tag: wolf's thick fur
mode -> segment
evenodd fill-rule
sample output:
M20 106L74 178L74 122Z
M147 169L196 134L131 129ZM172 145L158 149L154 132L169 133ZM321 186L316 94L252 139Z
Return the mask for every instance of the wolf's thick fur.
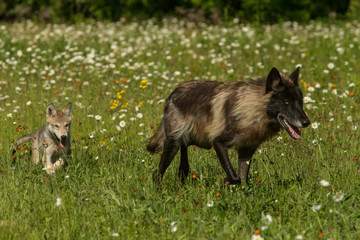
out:
M32 162L36 164L42 161L48 173L53 173L66 164L66 157L70 155L71 151L70 147L70 132L72 116L71 113L71 103L69 103L67 107L61 110L56 110L52 104L49 105L46 110L46 125L40 128L35 132L24 136L17 140L14 145L14 152L23 144L29 141L32 141Z
M189 171L187 152L187 146L194 145L208 149L213 147L227 176L224 180L226 184L235 184L246 180L249 167L249 161L257 148L261 143L278 133L282 126L293 139L300 138L300 132L298 128L307 126L311 123L302 108L303 102L303 97L298 85L299 67L289 76L281 76L277 69L273 68L266 79L252 80L248 82L221 82L191 81L180 84L170 95L166 100L162 122L153 137L150 138L147 148L149 152L156 152L163 151L158 170L154 172L153 177L155 181L160 180L180 147L181 150L181 159L179 171L179 176L183 182ZM238 152L239 161L238 173L236 173L229 160L227 150L233 146Z

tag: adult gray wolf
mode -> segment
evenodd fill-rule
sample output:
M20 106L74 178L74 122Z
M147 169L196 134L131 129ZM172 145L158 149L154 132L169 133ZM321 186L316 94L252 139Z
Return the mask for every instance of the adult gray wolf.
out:
M300 67L288 76L281 75L276 68L272 68L267 78L254 80L246 82L189 81L178 85L165 102L164 113L161 123L155 134L151 137L147 146L147 150L153 153L162 151L159 169L154 172L153 177L154 182L161 180L167 168L180 148L181 152L181 160L178 174L180 179L184 181L189 172L189 166L187 154L187 146L194 145L207 149L214 148L227 177L224 180L224 184L239 184L247 180L248 171L251 157L261 143L275 135L283 128L292 139L299 139L301 134L300 129L308 126L311 122L303 110L303 96L298 84ZM235 171L228 157L228 150L233 147L238 151L238 172Z

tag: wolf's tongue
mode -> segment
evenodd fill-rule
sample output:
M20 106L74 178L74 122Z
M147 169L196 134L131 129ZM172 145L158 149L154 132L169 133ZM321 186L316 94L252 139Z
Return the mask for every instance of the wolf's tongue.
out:
M289 130L291 134L295 139L299 139L301 136L300 135L300 131L299 133L295 130L291 127L293 126L287 125Z
M60 145L63 149L65 147L60 141Z

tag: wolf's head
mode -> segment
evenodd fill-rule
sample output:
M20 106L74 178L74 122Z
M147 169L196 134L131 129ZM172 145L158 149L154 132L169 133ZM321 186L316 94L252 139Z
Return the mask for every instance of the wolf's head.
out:
M67 107L61 110L56 110L54 106L51 104L48 106L46 111L47 117L47 126L49 130L53 135L59 143L60 147L64 148L65 147L69 137L70 137L70 130L72 117L71 112L71 108L72 106L70 102Z
M299 139L301 134L300 129L306 127L310 124L310 121L305 113L303 109L303 96L298 84L300 66L295 71L288 76L281 76L279 72L276 68L272 68L267 78L266 83L266 93L271 93L272 95L269 102L267 106L267 115L273 120L278 123L281 127L285 129L289 136L294 139Z

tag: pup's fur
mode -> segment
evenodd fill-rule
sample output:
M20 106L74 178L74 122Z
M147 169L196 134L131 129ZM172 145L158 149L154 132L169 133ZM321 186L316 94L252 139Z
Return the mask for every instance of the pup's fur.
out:
M189 172L189 167L187 155L187 146L194 145L207 149L213 147L227 176L224 180L224 184L239 184L247 179L249 167L249 161L257 148L261 143L278 133L281 128L285 129L291 138L296 139L300 138L300 128L308 126L310 122L302 108L303 104L303 97L298 85L299 67L289 76L281 76L277 69L273 68L266 79L259 79L248 82L226 82L192 81L180 84L170 95L166 100L162 122L154 135L150 139L146 150L152 152L163 151L158 170L153 173L154 182L160 180L179 149L181 149L181 160L179 170L179 178L184 181ZM236 173L229 160L228 151L233 146L238 152L238 173Z
M29 141L32 141L32 162L37 165L41 159L48 173L53 173L66 164L66 157L70 155L71 152L70 147L70 132L72 116L71 113L71 103L69 103L67 107L62 110L56 110L52 104L49 105L46 110L46 125L40 128L35 132L22 137L15 142L13 154L23 144Z

